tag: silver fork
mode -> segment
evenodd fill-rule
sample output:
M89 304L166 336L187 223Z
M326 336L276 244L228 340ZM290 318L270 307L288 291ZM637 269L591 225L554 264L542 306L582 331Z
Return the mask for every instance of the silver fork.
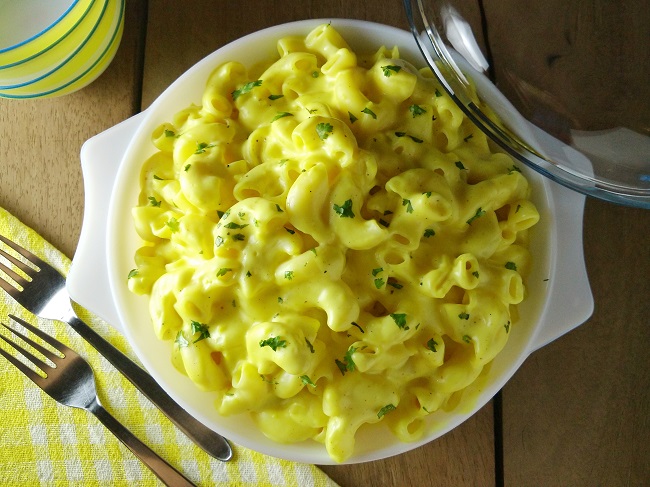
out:
M172 486L194 486L191 482L132 434L131 432L104 409L97 396L93 371L89 364L74 351L39 329L12 315L8 316L60 352L62 357L54 353L25 335L3 323L1 325L35 349L54 364L53 366L42 360L2 333L0 338L11 346L26 359L45 373L46 377L42 376L5 350L0 347L0 353L46 393L58 402L67 406L84 409L92 413L149 468L164 484Z
M0 255L29 277L26 279L6 265L0 262L0 269L21 287L22 291L12 284L0 277L0 286L27 310L42 318L62 321L68 324L110 362L118 370L128 379L182 431L193 441L210 455L222 461L229 461L232 457L232 448L225 438L205 426L193 417L173 400L150 375L102 337L76 315L66 288L65 279L58 271L32 253L0 234L0 240L30 262L35 268L31 267L0 248Z

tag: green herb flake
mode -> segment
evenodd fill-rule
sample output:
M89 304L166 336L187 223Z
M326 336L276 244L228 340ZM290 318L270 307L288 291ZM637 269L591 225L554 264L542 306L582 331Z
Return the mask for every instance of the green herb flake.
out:
M176 137L176 133L172 130L169 129L165 129L164 132L165 137Z
M179 330L177 334L175 339L175 343L180 347L187 347L189 344L189 342L185 337L182 332L182 331Z
M472 272L472 275L478 279L479 277L479 271L476 271Z
M149 195L148 200L151 206L156 207L160 207L161 203L162 202L158 200L157 201L155 197Z
M307 375L303 375L299 377L304 385L308 385L314 387L316 387L316 385Z
M348 110L349 119L351 124L355 123L358 119L357 117L350 112Z
M467 170L467 169L463 164L461 161L456 161L455 164L458 169L463 170Z
M316 131L318 135L321 140L326 140L333 131L333 127L331 124L327 123L319 123L316 127Z
M284 227L287 232L292 235L296 233L295 230L292 229L287 227Z
M414 210L411 202L410 199L403 199L402 202L402 206L406 206L406 209L407 213L413 213Z
M229 222L223 226L228 229L242 229L248 226L248 224L239 224L235 222Z
M470 344L472 340L470 336L468 335L463 335L462 340L466 343Z
M408 330L406 315L405 313L393 313L389 315L400 329Z
M240 88L232 92L233 101L245 94L249 93L252 89L261 85L263 80L255 80L257 81L252 81L245 84Z
M437 349L438 343L432 338L426 342L428 343L426 344L428 349L435 353L437 352Z
M278 205L280 204L276 204L275 206L277 211L281 213L285 211Z
M281 94L276 95L272 94L268 96L268 98L269 100L274 101L278 99L285 97L283 96L285 95Z
M294 115L288 112L278 112L273 118L271 121L271 123L279 119L286 117L294 116Z
M385 66L381 66L381 68L385 77L389 77L397 73L402 69L401 66L391 65L387 65Z
M239 233L232 235L232 239L235 241L244 241L245 239L245 235L240 233Z
M427 238L429 238L435 235L435 231L434 230L429 228L430 229L425 229L424 233L424 237Z
M512 262L513 261L509 261L505 263L505 268L513 271L517 271L517 267L516 263Z
M504 327L506 331L506 333L509 333L510 329L511 323L509 320L505 325L504 323Z
M374 279L375 288L379 289L383 286L385 282L383 278L378 278Z
M173 234L174 233L179 231L179 222L173 217L165 223L166 226L170 228Z
M430 191L426 192L424 192L421 194L427 198L430 198L432 196L432 192Z
M469 320L470 315L468 313L464 312L458 315L459 318L463 320Z
M306 343L308 348L312 354L315 353L315 350L311 342L306 338L305 337L305 341Z
M381 408L377 414L377 418L381 418L388 413L396 409L396 408L397 407L392 404L387 404L387 405Z
M294 275L294 272L292 271L285 271L284 274L284 278L288 280L292 280Z
M206 152L206 149L214 147L214 144L209 144L205 142L200 142L202 143L197 143L197 148L194 153L195 154L201 154ZM186 165L186 169L187 171L187 167Z
M426 113L426 109L425 109L420 106L416 104L414 104L409 107L410 114L411 113L413 118L414 118L423 114Z
M473 134L469 134L469 135L463 138L464 142L468 142L469 140L473 138Z
M313 71L311 75L313 79L314 78L318 78L320 75L319 71Z
M372 274L373 276L377 276L379 273L383 272L383 268L379 267L381 268L376 268L372 270Z
M225 275L229 272L233 272L231 268L220 268L217 273L217 277L220 277Z
M391 277L387 281L387 285L399 290L403 288L403 285L401 284L395 279Z
M468 219L466 223L469 225L471 225L473 221L482 216L485 215L486 212L480 207L479 207L474 215L469 219Z
M374 119L377 119L377 115L369 108L367 107L362 110L362 113L364 113L370 116Z
M136 267L136 269L132 269L128 274L127 279L129 279L137 277L139 273L139 271Z
M353 218L356 216L352 210L352 200L348 199L341 205L333 204L333 210L342 218Z
M435 91L435 96L438 97L442 97L442 93L437 89Z
M184 166L184 171L186 172L191 168L191 164L186 164L185 168Z
M259 345L261 348L266 346L270 347L273 351L277 351L278 348L286 348L287 344L286 340L283 340L280 336L271 337L260 341Z
M155 174L153 174L153 179L156 180L160 180L160 181L164 180L164 179L160 177Z
M210 337L208 326L204 324L200 323L196 321L191 321L191 329L192 335L199 334L198 338L192 343L197 343L197 342L205 339Z

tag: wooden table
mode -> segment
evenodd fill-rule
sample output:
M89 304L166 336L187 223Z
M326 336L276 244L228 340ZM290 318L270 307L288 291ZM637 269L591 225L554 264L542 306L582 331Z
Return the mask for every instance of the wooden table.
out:
M584 245L586 262L596 305L592 318L576 330L533 354L498 396L471 419L437 441L403 455L387 460L358 465L323 467L340 485L524 486L641 485L650 483L650 371L648 353L650 346L650 255L647 242L650 235L650 211L633 209L589 199L584 216ZM115 60L96 82L79 92L62 98L30 101L0 100L0 205L32 227L72 258L82 223L84 193L78 153L84 140L144 109L176 77L211 51L245 34L275 24L298 19L343 17L365 19L406 28L408 21L398 0L305 2L261 1L236 2L152 0L148 2L128 1L124 38ZM508 37L498 30L508 22L491 21L489 34ZM473 2L468 2L469 12L479 12ZM647 42L640 45L647 60Z

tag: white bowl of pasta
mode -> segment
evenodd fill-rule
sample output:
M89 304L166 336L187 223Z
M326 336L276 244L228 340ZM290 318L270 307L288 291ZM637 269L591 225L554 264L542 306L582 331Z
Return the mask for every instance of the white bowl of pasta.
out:
M74 299L122 329L142 363L175 400L204 423L240 445L277 457L318 464L362 462L399 454L436 439L474 414L504 385L530 353L588 319L593 306L582 256L581 238L583 197L547 180L496 150L426 73L413 67L424 65L409 31L353 20L310 20L269 28L233 42L204 59L178 79L142 114L90 140L81 151L87 197L86 218L68 284ZM86 270L89 259L107 259L106 279ZM125 149L118 169L103 153L106 146ZM112 182L110 204L102 204L99 180ZM96 286L110 286L110 299L102 300Z

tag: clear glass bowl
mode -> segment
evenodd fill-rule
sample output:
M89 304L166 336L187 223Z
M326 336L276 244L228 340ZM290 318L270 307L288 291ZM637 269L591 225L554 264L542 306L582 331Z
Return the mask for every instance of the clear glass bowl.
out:
M459 0L404 0L407 16L417 44L439 80L458 105L481 129L513 156L554 181L586 195L630 206L650 208L650 60L647 54L650 26L647 16L650 4L647 0L632 3L598 2L590 4L552 0L542 2L513 0L470 2Z

